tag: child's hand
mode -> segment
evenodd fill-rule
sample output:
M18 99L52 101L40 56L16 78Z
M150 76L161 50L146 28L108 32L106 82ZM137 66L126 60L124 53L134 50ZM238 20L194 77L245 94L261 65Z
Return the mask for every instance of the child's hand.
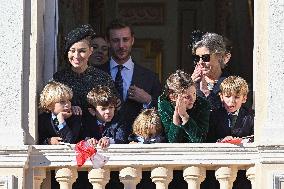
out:
M178 113L178 107L176 103L175 110L173 116L173 123L176 125L180 125L181 124L180 117Z
M59 145L62 140L62 138L60 137L51 137L50 139L49 137L48 144L51 145Z
M179 94L177 101L177 110L180 118L181 118L183 126L188 120L189 118L189 116L186 111L186 104L183 97L180 95Z
M95 138L90 138L92 139L88 139L87 141L90 146L92 146L96 147L98 143L98 139L97 141Z
M107 148L110 144L110 139L106 137L101 138L98 142L98 145L102 147L100 148Z
M233 143L239 143L242 139L238 137L228 136L227 136L224 138L219 142L224 143L231 141Z
M138 142L132 141L128 144L138 144Z
M72 113L71 111L69 112L60 112L57 116L57 117L59 124L61 124L66 120L64 119L69 119L67 118L71 117Z

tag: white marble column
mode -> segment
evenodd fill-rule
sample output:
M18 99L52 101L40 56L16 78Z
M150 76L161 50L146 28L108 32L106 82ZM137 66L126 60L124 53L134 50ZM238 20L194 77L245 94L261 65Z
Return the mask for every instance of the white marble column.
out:
M121 170L119 174L120 180L124 185L124 189L136 189L136 185L139 183L142 178L142 170L138 168L128 167L126 167Z
M72 189L72 185L76 180L78 176L77 169L71 168L61 168L56 171L56 175L55 177L57 181L60 185L60 189Z
M248 179L249 180L250 180L252 188L250 189L256 189L255 177L256 175L256 168L255 167L251 167L247 170L246 175Z
M254 1L254 63L253 61L254 69L254 79L255 101L255 108L256 112L255 121L255 128L256 142L263 145L278 145L284 143L284 139L283 135L284 131L284 100L283 96L284 86L284 36L284 0L266 0L264 1Z
M0 62L1 66L0 71L0 108L0 145L19 145L24 144L24 132L21 127L22 123L22 110L23 106L22 102L24 98L22 95L22 85L23 83L22 76L24 68L23 61L24 43L23 39L24 21L24 5L23 1L11 0L5 6L1 7L0 26L0 43L2 51L1 53Z
M93 169L90 171L89 172L88 176L89 182L93 185L93 189L104 189L106 184L109 182L110 178L110 171L108 169L104 169L100 168L98 169Z
M202 167L191 166L184 169L183 174L184 179L188 184L188 188L191 189L200 189L200 185L202 181L203 182L206 176L206 169Z
M45 168L37 168L33 170L33 189L40 189L41 187L41 185L43 181L46 177L46 172Z
M233 167L221 167L216 170L215 175L217 180L219 181L220 185L220 189L232 189L233 183L235 181L237 174L237 168L232 166Z
M156 184L156 189L168 189L168 184L172 181L173 177L173 173L172 169L171 169L164 167L158 167L153 169L152 169L151 173L151 177L152 181Z

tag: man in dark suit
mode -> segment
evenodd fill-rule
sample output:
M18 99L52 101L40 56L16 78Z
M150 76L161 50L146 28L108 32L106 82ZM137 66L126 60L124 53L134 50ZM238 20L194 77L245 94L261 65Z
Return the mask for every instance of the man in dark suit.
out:
M131 27L126 23L117 19L112 21L107 30L107 40L110 46L111 50L111 57L109 62L99 67L101 69L110 74L112 78L115 82L116 87L121 100L120 116L120 120L127 124L127 127L132 127L134 120L143 108L149 108L157 106L157 99L161 92L161 87L160 82L156 74L149 70L140 66L133 61L131 55L131 50L134 43L134 33Z

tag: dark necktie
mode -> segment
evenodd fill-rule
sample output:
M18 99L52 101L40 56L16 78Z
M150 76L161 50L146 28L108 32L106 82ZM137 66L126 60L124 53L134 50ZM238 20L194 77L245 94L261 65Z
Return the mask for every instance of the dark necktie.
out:
M230 114L229 115L230 123L230 127L233 128L234 128L235 124L236 124L237 116L238 115Z
M118 71L117 72L115 79L115 86L120 96L120 99L123 100L123 81L121 73L121 69L122 70L124 66L122 65L118 65L116 66Z
M58 131L59 131L58 127L59 123L58 119L57 118L57 117L53 119L54 128Z

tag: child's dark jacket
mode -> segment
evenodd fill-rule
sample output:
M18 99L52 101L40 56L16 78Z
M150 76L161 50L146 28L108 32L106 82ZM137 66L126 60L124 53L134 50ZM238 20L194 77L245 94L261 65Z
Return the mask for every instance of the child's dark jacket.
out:
M221 108L211 112L209 126L209 130L207 140L207 142L215 142L219 139L221 139L227 136L240 137L244 137L248 136L253 135L254 131L254 114L253 110L243 107L240 108L236 122L234 128L230 128L229 125L229 116L225 108L221 106Z
M52 114L50 113L44 113L46 112L39 114L38 121L38 122L39 144L44 145L48 145L48 142L49 138L54 137L60 137L62 138L62 142L68 143L72 143L73 144L78 142L79 141L79 137L81 130L81 116L72 115L71 117L65 120L66 124L61 130L57 131L54 126L53 123L52 118Z
M128 143L127 137L131 132L131 128L126 128L125 124L122 124L124 123L118 121L118 116L114 116L114 117L111 122L106 122L103 130L102 133L100 132L97 119L96 117L91 115L92 114L88 114L84 116L82 121L83 127L82 139L90 138L94 138L98 140L102 138L103 137L108 137L114 139L115 144L121 144Z

